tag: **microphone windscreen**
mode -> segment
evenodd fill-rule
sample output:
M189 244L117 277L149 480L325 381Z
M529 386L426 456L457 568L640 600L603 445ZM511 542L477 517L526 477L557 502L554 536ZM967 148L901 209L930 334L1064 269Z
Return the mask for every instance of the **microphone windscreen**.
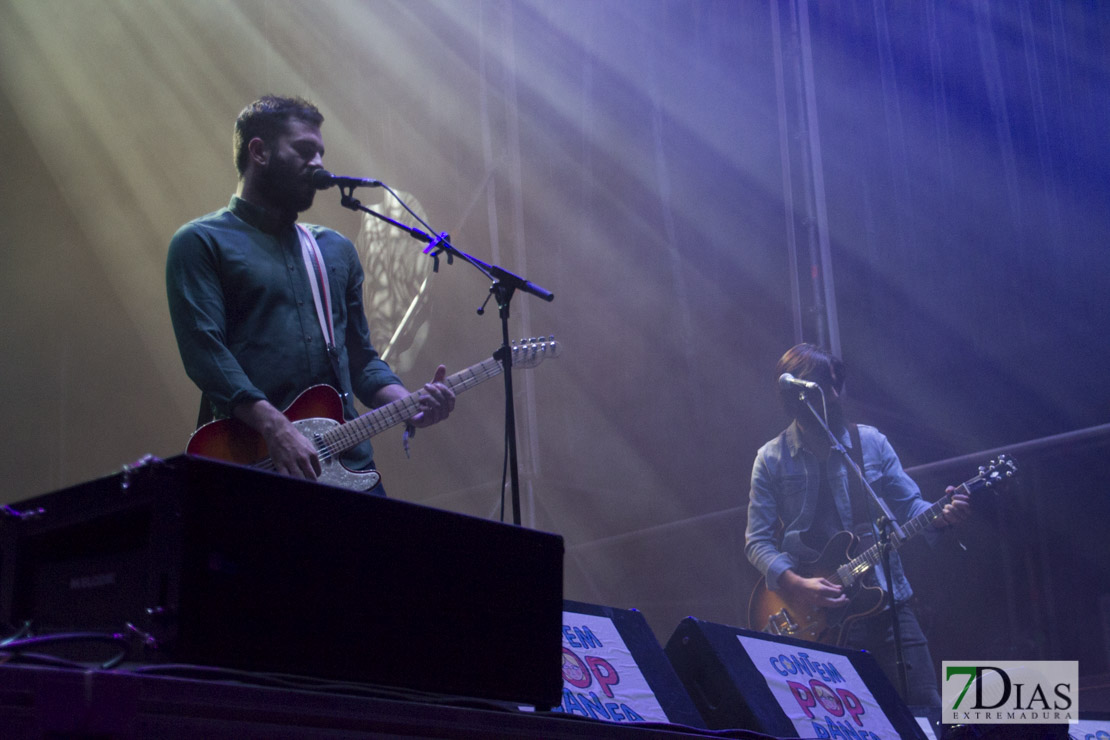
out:
M329 172L321 168L316 170L312 173L311 180L313 186L318 190L328 189L334 185L334 176Z

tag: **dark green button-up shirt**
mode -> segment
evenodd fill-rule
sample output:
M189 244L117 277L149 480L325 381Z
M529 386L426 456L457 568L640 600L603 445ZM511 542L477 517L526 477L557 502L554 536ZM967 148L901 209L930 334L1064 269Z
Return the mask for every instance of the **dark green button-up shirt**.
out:
M186 372L198 386L215 417L228 417L236 403L265 399L285 410L302 390L324 382L345 393L344 410L348 420L356 415L351 393L367 405L382 386L402 383L372 347L362 299L364 273L356 250L350 240L329 228L307 225L316 240L324 260L332 301L332 317L336 339L337 378L319 322L294 223L279 223L262 209L233 196L228 207L185 224L171 239L167 263L167 288L171 318ZM348 465L361 468L373 460L369 443L363 443L344 458Z

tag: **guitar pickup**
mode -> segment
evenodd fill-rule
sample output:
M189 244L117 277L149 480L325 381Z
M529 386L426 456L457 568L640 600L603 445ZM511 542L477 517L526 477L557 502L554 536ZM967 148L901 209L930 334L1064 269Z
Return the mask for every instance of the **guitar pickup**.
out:
M782 608L777 612L773 614L769 617L765 631L772 634L789 636L798 632L800 628L798 624L793 620L786 608Z

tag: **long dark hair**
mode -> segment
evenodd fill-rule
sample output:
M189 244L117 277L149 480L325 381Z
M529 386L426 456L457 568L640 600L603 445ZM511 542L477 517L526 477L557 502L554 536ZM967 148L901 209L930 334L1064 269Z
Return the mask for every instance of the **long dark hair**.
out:
M779 360L776 367L776 380L784 373L789 373L799 379L815 382L826 388L831 388L839 394L843 392L846 368L842 360L823 348L809 343L801 343L789 349ZM796 418L802 409L800 405L795 391L777 387L779 396L787 412L792 418Z

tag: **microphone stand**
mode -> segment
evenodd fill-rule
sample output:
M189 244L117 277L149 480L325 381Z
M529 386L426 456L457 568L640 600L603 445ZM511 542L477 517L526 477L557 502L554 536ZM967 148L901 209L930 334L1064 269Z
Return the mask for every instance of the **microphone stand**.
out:
M548 302L554 300L554 295L543 288L498 266L489 264L454 247L446 232L432 236L419 229L408 226L363 205L352 193L358 184L340 185L341 205L346 208L366 213L407 233L414 238L427 244L423 251L433 259L433 271L438 272L440 254L446 253L448 264L453 264L453 258L457 257L483 273L491 282L488 296L476 313L483 315L488 298L493 297L498 305L501 322L502 344L494 356L502 364L505 390L505 431L509 459L513 524L521 525L519 468L518 464L514 397L512 379L512 356L508 328L512 295L518 290L530 293ZM390 193L397 196L383 184Z
M867 495L865 499L869 514L874 515L876 508L880 515L870 522L873 534L880 546L887 592L890 598L892 626L895 650L895 660L902 696L908 699L908 682L904 660L897 601L894 597L891 554L897 543L902 541L905 536L885 501L875 493L867 481L865 475L830 428L825 419L810 403L805 389L798 389L798 398L810 411L825 433L832 450L838 452L846 467L851 471ZM817 389L822 395L824 405L824 392L818 385Z

